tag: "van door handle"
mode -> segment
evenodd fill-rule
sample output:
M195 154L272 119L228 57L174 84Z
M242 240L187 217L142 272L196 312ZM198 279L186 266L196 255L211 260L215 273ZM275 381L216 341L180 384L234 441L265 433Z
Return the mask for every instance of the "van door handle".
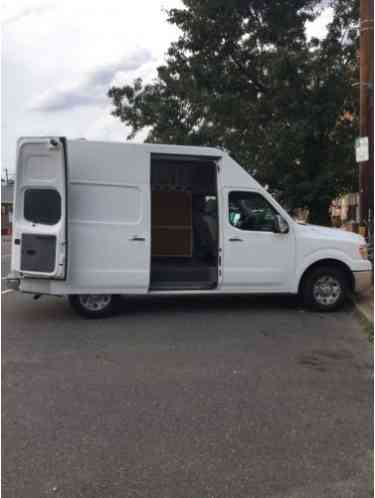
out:
M138 236L134 236L129 240L132 241L144 241L147 240L143 237Z
M243 239L236 237L232 237L234 238L230 238L229 241L234 242L242 242L243 240Z

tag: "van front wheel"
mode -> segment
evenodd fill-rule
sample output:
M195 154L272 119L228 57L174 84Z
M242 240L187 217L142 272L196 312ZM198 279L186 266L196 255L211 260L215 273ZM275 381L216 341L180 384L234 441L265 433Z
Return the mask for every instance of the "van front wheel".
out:
M332 311L341 307L348 295L348 284L346 276L343 271L339 268L327 266L322 266L315 269L308 274L304 280L302 286L302 297L305 305L316 310L323 311Z
M69 296L69 303L78 314L87 318L101 318L108 317L114 314L117 308L119 298L118 296L107 294L80 294L78 295L73 295Z

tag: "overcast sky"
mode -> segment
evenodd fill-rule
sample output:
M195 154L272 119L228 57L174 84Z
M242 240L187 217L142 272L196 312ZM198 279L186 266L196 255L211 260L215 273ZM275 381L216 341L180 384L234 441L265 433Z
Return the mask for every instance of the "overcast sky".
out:
M19 136L48 135L58 135L72 138L85 137L89 139L114 140L124 140L127 134L124 125L110 115L111 106L106 94L111 84L130 82L138 76L151 81L171 41L177 38L178 30L166 22L166 15L162 9L181 6L179 0L65 0L12 0L2 2L2 170L14 171L16 141ZM331 15L327 10L318 21L308 27L308 35L321 36L325 31L325 26ZM141 141L143 137L139 135L136 140Z

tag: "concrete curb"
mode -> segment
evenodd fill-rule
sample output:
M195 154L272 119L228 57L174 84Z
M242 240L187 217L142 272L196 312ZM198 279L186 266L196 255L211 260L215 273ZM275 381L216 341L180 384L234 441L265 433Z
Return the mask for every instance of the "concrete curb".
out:
M356 311L366 320L372 325L374 325L374 321L373 312L372 314L370 310L368 310L366 306L361 304L357 302L355 302Z
M365 303L360 301L357 296L351 296L351 299L355 307L356 311L359 315L373 326L374 326L374 319L373 310L367 305Z

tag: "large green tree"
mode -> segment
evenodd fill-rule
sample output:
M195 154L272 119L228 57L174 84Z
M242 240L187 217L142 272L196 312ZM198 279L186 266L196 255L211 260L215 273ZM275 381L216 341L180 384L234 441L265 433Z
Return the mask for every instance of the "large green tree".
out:
M114 105L113 114L131 128L130 139L145 127L148 131L147 142L154 142L218 146L224 148L256 177L260 182L269 186L289 208L308 208L312 222L328 223L328 205L334 197L355 188L356 174L353 150L357 113L355 82L358 78L356 53L358 32L355 22L358 17L358 0L333 0L323 4L318 0L183 0L184 8L169 10L167 19L181 30L181 35L169 48L165 64L158 68L157 78L150 84L144 84L140 78L123 87L113 87L108 91ZM306 22L313 20L327 5L334 8L334 16L324 40L306 38Z

